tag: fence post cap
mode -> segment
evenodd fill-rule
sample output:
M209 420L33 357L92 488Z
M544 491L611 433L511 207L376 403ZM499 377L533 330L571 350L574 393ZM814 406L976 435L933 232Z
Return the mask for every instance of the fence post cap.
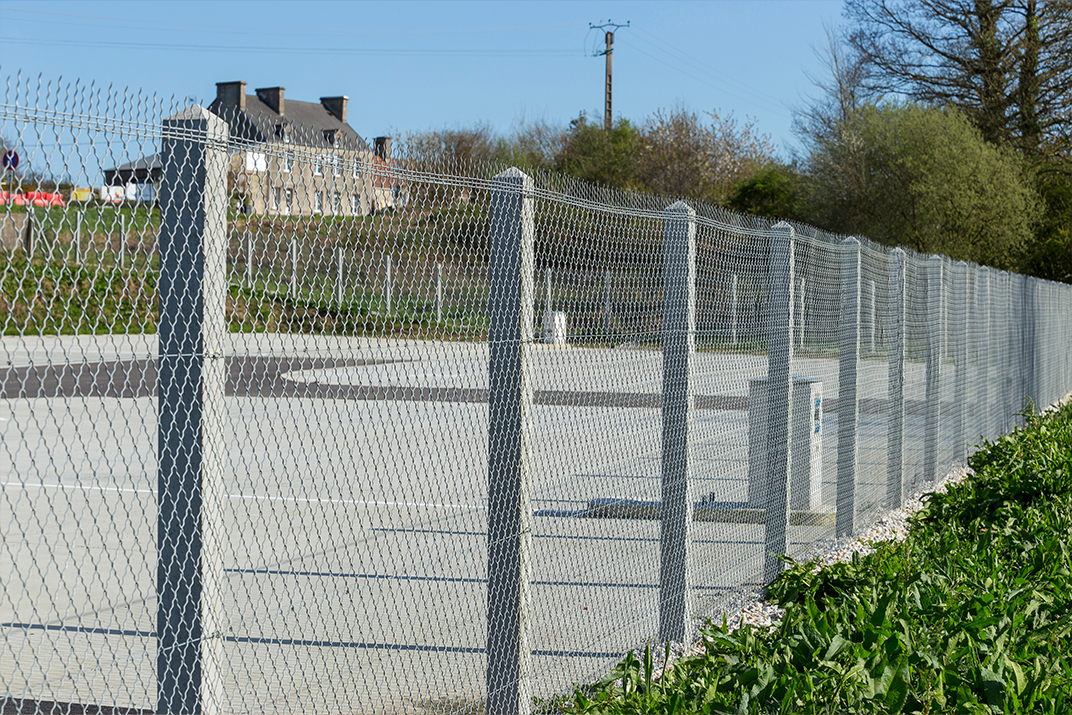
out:
M519 181L525 183L526 185L531 184L532 180L530 176L516 167L511 167L497 174L493 178L494 181Z
M682 200L679 200L669 206L665 209L666 213L675 213L686 214L691 217L695 216L695 210L686 202Z

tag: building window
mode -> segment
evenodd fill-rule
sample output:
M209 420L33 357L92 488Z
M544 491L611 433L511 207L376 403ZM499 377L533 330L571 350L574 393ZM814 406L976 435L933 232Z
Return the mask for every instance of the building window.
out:
M293 152L289 151L286 151L283 156L282 171L288 173L292 171L294 157L293 156Z
M282 191L280 187L274 187L272 195L272 205L271 207L273 211L278 212L280 207Z
M351 214L356 216L360 214L359 207L359 194L355 193L351 195Z
M341 213L341 194L338 190L333 193L333 211L336 215Z
M263 172L267 171L268 165L268 159L266 154L259 152L247 152L245 155L245 168L246 172Z
M355 180L359 178L359 163L357 159L354 159L352 166L352 175Z
M314 192L314 213L323 213L323 193L320 189Z
M321 175L323 172L323 159L322 155L316 155L314 162L314 175Z
M331 158L332 169L332 173L334 177L341 177L342 173L341 168L341 163L340 158L336 155L332 155Z
M287 188L285 191L286 204L285 202L284 213L289 216L293 211L293 204L294 194L292 188Z

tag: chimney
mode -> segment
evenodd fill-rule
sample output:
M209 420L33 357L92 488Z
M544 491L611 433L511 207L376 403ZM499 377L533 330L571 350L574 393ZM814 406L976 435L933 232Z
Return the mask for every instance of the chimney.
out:
M374 138L374 156L386 162L390 160L391 148L391 141L390 137L384 136Z
M334 97L322 97L320 100L325 109L343 123L346 123L348 99L348 96L338 96Z
M235 107L240 110L245 110L246 106L246 94L245 89L246 85L246 81L234 81L232 82L222 82L216 83L217 91L216 101L221 108L226 107Z
M281 116L285 116L284 105L284 87L273 87L269 88L259 88L255 90L258 99L265 104L271 109Z

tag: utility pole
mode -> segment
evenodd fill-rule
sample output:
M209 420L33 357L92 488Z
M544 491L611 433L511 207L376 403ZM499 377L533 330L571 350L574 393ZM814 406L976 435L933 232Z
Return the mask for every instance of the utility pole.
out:
M612 118L612 60L614 31L620 28L629 27L629 22L622 24L617 24L609 21L601 25L590 24L590 29L596 29L605 30L605 51L594 53L594 56L604 55L606 59L605 94L604 125L605 131L610 131L613 125Z

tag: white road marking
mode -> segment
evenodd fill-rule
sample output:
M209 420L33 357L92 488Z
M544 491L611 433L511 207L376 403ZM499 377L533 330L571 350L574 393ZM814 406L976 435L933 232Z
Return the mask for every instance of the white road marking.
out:
M262 495L228 494L226 498L235 499L275 501L302 503L325 503L373 506L392 506L480 510L488 508L482 505L432 503L324 498L293 497ZM155 494L157 490L115 487L96 485L77 485L10 482L1 482L0 487L11 487L72 490L92 490L113 492Z

